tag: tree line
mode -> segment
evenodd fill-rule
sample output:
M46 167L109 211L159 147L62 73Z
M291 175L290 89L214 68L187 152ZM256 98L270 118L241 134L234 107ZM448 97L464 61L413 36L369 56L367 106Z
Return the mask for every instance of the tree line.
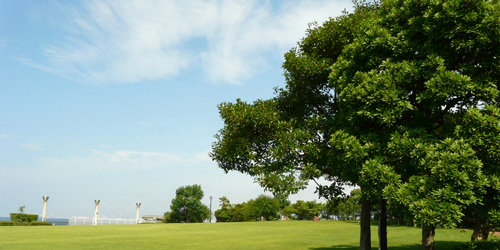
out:
M283 201L278 198L265 195L261 195L254 199L238 204L231 204L229 200L224 196L220 198L220 209L216 210L214 214L217 222L233 222L256 221L281 220L313 220L317 219L322 220L359 220L360 210L360 190L356 189L352 191L350 196L335 202L322 203L314 201L306 201L298 200L293 204L287 199Z
M361 189L353 189L349 196L325 203L313 201L305 201L299 200L292 204L287 197L273 197L266 195L259 195L258 197L239 204L232 204L226 196L219 198L220 208L215 210L214 214L217 222L235 222L285 220L312 220L316 219L325 220L359 220L361 204L360 205ZM198 223L206 221L211 218L210 209L200 201L204 195L200 185L195 184L179 187L176 191L176 196L172 199L170 207L171 211L165 212L163 222L168 223Z

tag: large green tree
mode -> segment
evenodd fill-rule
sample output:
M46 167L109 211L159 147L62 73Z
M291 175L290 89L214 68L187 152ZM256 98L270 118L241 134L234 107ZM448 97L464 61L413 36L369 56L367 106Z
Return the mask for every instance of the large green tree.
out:
M362 26L368 25L374 6L358 5L355 14L345 14L320 26L313 23L307 31L308 35L300 42L298 47L285 54L284 68L287 85L286 89L277 89L277 97L269 100L257 100L252 105L238 99L235 103L223 103L219 105L220 114L225 124L223 129L215 136L217 140L210 155L225 172L234 170L252 175L266 189L278 195L285 195L297 192L305 188L309 181L324 177L331 182L329 186L318 186L319 195L327 198L342 195L342 184L358 184L358 166L342 167L332 163L329 154L331 147L329 143L333 131L331 120L338 109L338 96L330 86L328 77L331 71L330 67L337 59L344 48L354 40ZM371 249L370 230L370 201L364 198L364 218L361 229L361 249Z
M403 202L423 227L423 248L433 248L434 227L438 224L452 226L459 222L466 207L471 206L481 207L482 192L484 181L482 174L488 161L484 154L479 154L472 140L457 132L460 127L466 126L466 118L472 113L498 105L500 35L499 4L493 1L382 1L378 17L368 32L349 47L332 67L331 82L337 91L344 107L339 109L344 114L338 116L341 122L353 121L373 126L376 140L362 138L371 135L360 129L345 129L348 135L357 139L361 145L374 144L376 150L368 152L369 160L360 172L371 187L397 186L402 193L420 190L413 196L390 197L391 192L386 192L393 202ZM455 185L452 179L460 180L464 184ZM499 120L490 115L490 119ZM432 206L440 201L439 206Z
M382 212L387 198L392 206L403 206L423 229L423 249L432 249L435 225L455 226L461 220L466 210L479 211L498 207L497 200L487 204L479 201L498 196L498 162L490 154L497 155L497 147L488 147L499 140L494 128L482 132L481 138L471 136L482 120L494 125L500 120L493 110L499 108L500 52L500 12L498 1L466 0L387 0L377 4L356 4L354 13L331 19L320 26L313 24L297 47L285 54L284 70L287 86L283 89L277 89L276 97L269 100L259 100L251 104L238 100L234 103L224 103L218 106L225 125L216 137L211 156L224 171L237 170L254 176L261 185L274 192L296 192L304 187L308 181L324 176L332 185L318 187L319 194L324 197L339 196L342 184L360 185L361 189L361 228L360 249L370 249L370 226L371 197L379 195ZM380 233L381 249L386 249L385 233L382 229ZM463 184L452 182L454 178L463 180ZM382 215L380 229L385 227ZM478 219L484 224L488 220ZM473 116L479 112L481 117Z
M171 213L168 222L179 223L190 223L203 222L203 220L210 218L210 212L209 208L205 205L201 203L201 199L203 198L204 194L202 190L200 185L191 185L179 187L176 191L176 197L172 201L170 208L171 208Z

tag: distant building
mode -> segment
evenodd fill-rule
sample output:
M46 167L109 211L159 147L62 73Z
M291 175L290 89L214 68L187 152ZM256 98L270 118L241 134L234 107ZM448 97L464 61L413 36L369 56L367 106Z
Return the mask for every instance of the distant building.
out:
M141 217L144 219L144 223L157 223L162 222L162 221L164 217L163 215L145 215Z

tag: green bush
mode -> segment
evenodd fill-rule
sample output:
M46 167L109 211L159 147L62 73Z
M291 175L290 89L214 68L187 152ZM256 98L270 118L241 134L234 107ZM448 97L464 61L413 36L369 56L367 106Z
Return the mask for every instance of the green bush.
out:
M215 218L216 216L216 222L230 222L231 220L231 216L229 214L229 209L225 207L219 209L214 212Z
M47 222L37 221L25 222L7 221L0 221L0 226L51 226L54 224Z
M28 217L27 214L15 213L10 213L11 222L12 221L17 222L28 221Z
M14 222L12 221L0 221L0 226L14 226Z
M161 222L165 223L169 223L173 222L171 220L171 213L173 212L165 212L164 215L163 221Z
M31 221L30 224L32 226L52 226L53 224L48 222L38 221Z
M39 216L37 215L39 214L28 214L28 222L35 222L37 221Z
M10 221L1 221L0 224L0 226L28 226L31 224L27 222Z
M464 245L460 245L459 247L455 248L455 250L500 250L500 241L498 240L489 240L487 241L478 241L465 243Z
M14 213L10 213L10 215L11 221L22 222L28 222L37 221L38 219L38 215L36 214L30 214Z

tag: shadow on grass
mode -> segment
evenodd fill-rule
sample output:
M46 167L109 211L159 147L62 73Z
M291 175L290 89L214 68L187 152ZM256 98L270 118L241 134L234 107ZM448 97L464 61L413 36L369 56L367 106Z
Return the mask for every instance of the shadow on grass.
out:
M318 247L308 248L311 250L358 250L360 246L346 245L334 245L330 247ZM446 250L451 250L457 247L458 246L464 244L460 242L440 241L439 241L435 243L435 249ZM418 250L422 249L422 248L421 244L413 244L409 245L389 246L389 249L394 250ZM372 250L378 250L378 247L372 247Z

